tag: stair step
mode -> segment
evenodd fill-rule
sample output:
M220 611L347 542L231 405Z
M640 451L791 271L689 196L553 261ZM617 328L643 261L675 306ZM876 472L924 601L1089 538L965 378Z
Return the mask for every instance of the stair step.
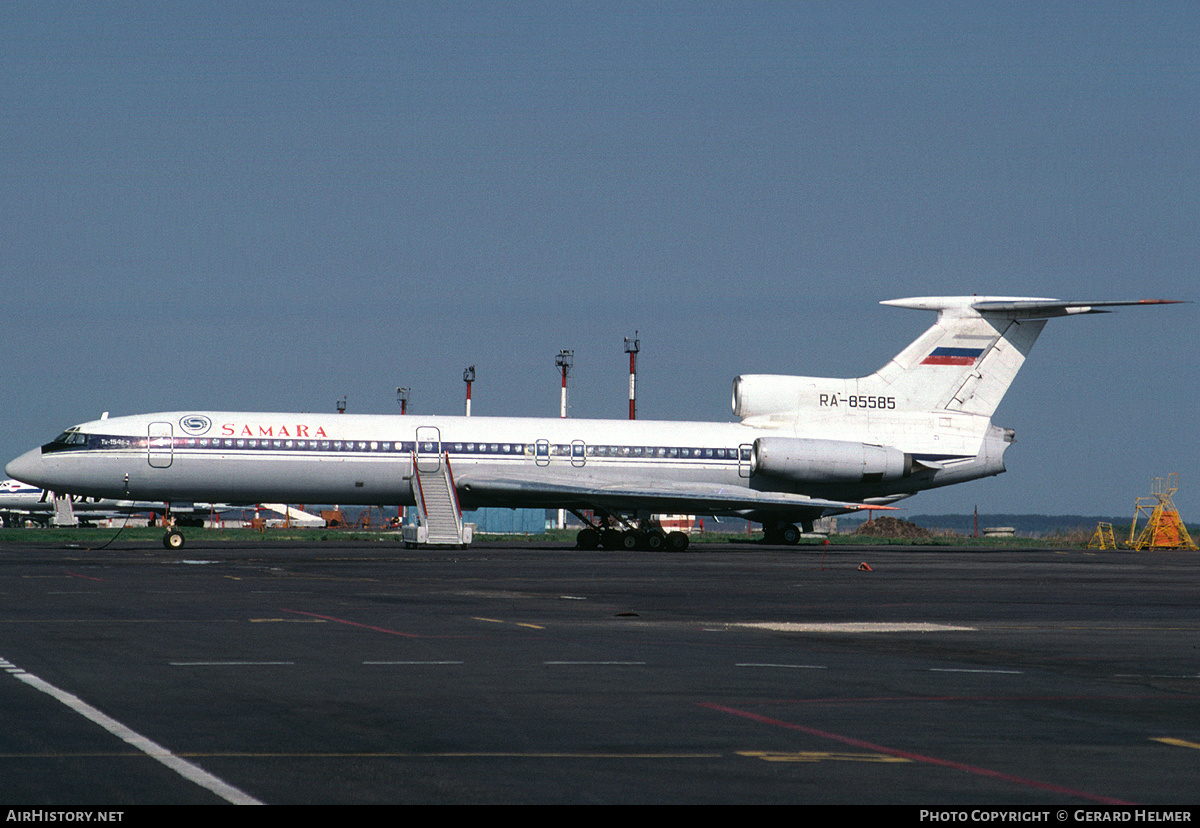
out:
M448 456L437 472L422 472L414 467L414 492L419 494L418 505L421 510L421 519L427 530L426 538L428 543L459 544L463 542L461 515L453 488Z

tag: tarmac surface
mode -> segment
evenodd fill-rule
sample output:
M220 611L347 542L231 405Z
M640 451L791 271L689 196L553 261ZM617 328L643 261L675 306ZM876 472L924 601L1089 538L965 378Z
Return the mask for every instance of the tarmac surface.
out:
M31 545L20 530L0 535L0 680L0 792L6 808L212 804L882 804L942 808L1066 808L1067 822L1113 807L1175 809L1200 804L1200 557L1195 553L696 544L683 554L575 550L564 544L521 542L405 552L397 543L242 543L194 537L178 552L138 540L95 551Z

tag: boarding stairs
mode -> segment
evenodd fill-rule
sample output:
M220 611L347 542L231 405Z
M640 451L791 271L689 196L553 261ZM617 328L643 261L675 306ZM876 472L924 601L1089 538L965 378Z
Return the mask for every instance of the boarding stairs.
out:
M53 493L53 501L55 509L54 515L51 521L54 526L59 527L73 527L78 526L80 522L74 513L72 496L68 494L63 494Z
M424 456L419 464L414 453L411 483L418 511L418 522L415 526L405 525L401 534L407 548L413 548L419 545L451 545L464 547L472 541L472 527L464 524L447 453L440 456L435 470L429 470L429 458ZM426 470L421 469L422 464L426 464Z

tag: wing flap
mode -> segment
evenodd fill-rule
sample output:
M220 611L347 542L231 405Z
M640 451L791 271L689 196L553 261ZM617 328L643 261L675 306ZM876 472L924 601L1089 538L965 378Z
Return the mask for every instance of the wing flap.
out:
M513 476L497 477L470 475L458 480L459 489L471 500L502 502L519 496L521 503L544 502L547 507L564 507L627 509L645 508L650 510L712 514L731 513L749 510L785 512L803 510L856 511L866 509L895 509L890 506L816 498L796 494L760 491L744 487L689 483L664 483L660 481L636 481L617 484L592 478L573 478L569 481L562 478Z

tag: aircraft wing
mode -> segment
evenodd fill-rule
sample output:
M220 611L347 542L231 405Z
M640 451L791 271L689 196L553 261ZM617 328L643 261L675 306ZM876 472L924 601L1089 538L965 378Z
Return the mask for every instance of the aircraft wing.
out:
M470 474L455 480L465 500L483 505L502 504L519 496L523 506L543 500L547 508L604 508L618 510L641 508L664 513L726 514L747 511L773 511L782 513L833 510L841 512L868 509L896 509L890 506L815 498L797 494L762 491L736 486L655 480L634 480L618 483L592 478L572 478L569 482L546 475L509 475L498 477Z

